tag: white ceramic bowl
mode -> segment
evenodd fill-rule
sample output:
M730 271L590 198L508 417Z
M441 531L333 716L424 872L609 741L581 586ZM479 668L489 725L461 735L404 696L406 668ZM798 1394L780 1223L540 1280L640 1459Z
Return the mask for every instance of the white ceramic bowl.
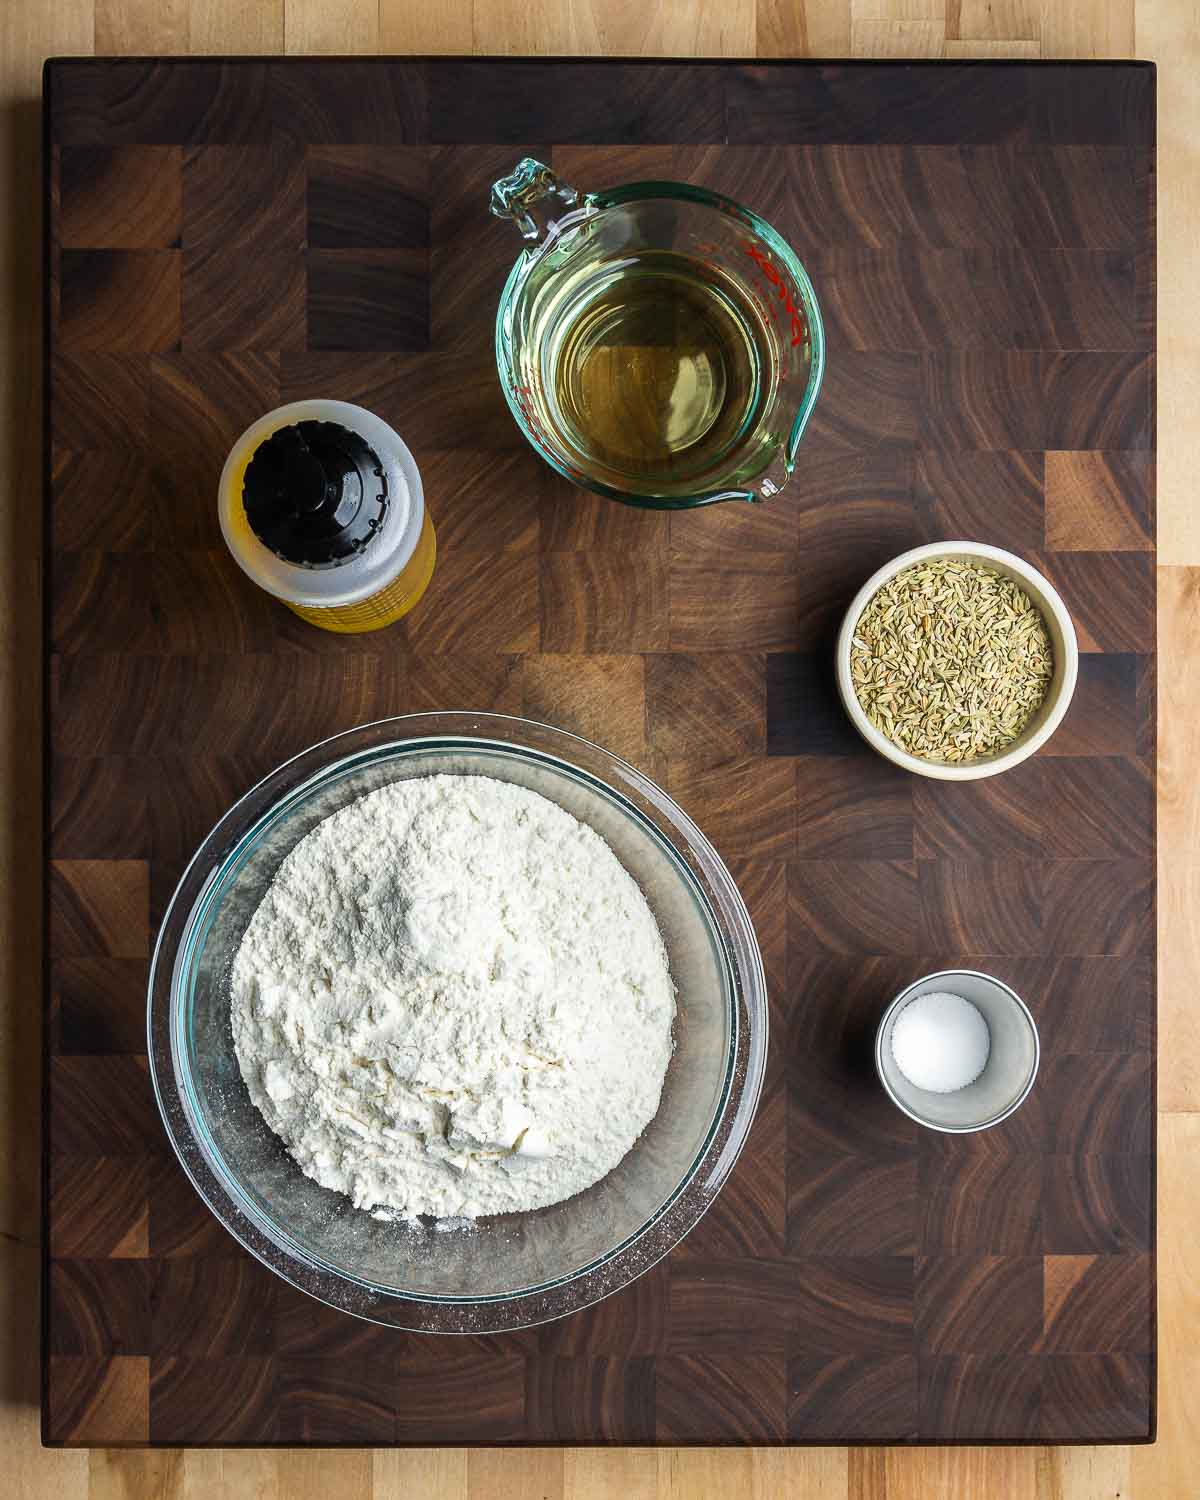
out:
M869 745L892 762L916 774L941 780L966 781L995 775L1024 761L1047 741L1065 715L1075 688L1078 670L1078 646L1074 626L1061 596L1042 574L1014 554L987 544L959 541L928 544L900 554L873 574L858 592L845 615L836 646L836 671L839 694L852 723ZM860 615L875 593L894 576L915 564L940 557L985 564L1017 581L1042 613L1053 644L1054 673L1043 703L1019 737L1004 750L968 763L944 763L927 760L906 752L873 726L860 705L851 676L851 641Z

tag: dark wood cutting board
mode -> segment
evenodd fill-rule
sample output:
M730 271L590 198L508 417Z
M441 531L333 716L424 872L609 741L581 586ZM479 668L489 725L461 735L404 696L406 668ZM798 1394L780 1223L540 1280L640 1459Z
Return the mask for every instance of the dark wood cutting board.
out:
M86 62L47 65L49 839L45 1435L51 1443L755 1443L855 1441L1140 1441L1152 1436L1154 1389L1154 72L1148 65L644 64L343 60ZM155 1112L144 1053L144 984L156 923L190 852L230 802L282 759L328 734L380 716L437 708L491 709L543 719L599 740L664 782L728 859L753 913L770 977L773 1027L767 1085L744 1157L714 1208L678 1250L624 1293L560 1323L505 1337L454 1340L394 1334L326 1309L270 1275L215 1224L176 1165ZM767 506L649 514L580 496L528 450L502 403L491 352L493 308L519 240L486 214L489 183L528 151L583 188L643 177L681 178L725 189L777 225L811 270L828 326L828 376L792 484ZM1075 616L1083 655L1075 706L1046 751L1007 776L963 786L909 778L871 755L850 732L832 694L831 637L848 597L882 560L918 542L961 535L1010 547L1046 570ZM441 553L431 591L408 623L372 637L322 635L255 590L224 553L215 518L216 475L238 431L279 402L321 394L362 402L396 426L420 462ZM1027 998L1041 1027L1043 1067L1032 1097L1010 1122L974 1139L921 1133L886 1102L871 1073L868 1045L882 1004L919 974L958 963L995 972Z

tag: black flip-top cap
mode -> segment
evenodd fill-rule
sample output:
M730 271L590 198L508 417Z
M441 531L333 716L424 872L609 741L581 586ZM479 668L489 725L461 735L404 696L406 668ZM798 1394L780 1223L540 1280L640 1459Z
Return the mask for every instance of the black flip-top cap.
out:
M244 475L243 502L249 524L260 541L281 559L296 565L314 567L334 565L362 552L382 525L388 505L386 477L378 456L359 434L337 423L311 420L280 428L258 446Z

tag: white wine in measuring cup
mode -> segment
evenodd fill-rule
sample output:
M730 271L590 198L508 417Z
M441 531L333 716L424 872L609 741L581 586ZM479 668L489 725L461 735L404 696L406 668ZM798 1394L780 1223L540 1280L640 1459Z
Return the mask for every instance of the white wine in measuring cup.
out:
M727 499L758 500L777 492L793 471L798 446L819 391L825 358L821 316L808 275L783 238L756 215L720 195L685 184L649 181L583 196L528 158L493 187L492 212L514 221L528 243L504 287L497 319L497 363L510 408L529 441L554 467L580 485L632 504L675 508Z
M778 359L774 329L741 283L717 265L673 251L645 251L634 257L615 256L563 279L560 296L547 296L531 336L543 346L545 374L530 402L538 421L557 432L581 467L606 484L636 491L662 484L685 484L721 464L762 421Z

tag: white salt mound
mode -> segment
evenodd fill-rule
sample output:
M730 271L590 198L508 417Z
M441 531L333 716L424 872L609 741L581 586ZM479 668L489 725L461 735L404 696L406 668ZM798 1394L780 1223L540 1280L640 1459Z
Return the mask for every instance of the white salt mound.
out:
M990 1033L985 1019L975 1006L957 994L935 991L918 996L901 1009L892 1028L891 1045L894 1059L899 1070L914 1087L934 1093L950 1093L966 1087L977 1079L984 1070L990 1053Z

